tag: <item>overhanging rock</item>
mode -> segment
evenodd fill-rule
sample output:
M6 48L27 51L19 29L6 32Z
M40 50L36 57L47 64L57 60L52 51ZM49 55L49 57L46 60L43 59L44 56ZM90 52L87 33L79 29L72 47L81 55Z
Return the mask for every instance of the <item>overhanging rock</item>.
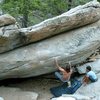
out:
M56 70L55 67L54 61L55 57L57 57L59 62L59 64L64 65L70 61L71 61L73 65L84 61L98 48L100 47L100 22L97 22L91 25L87 25L86 27L84 27L62 34L56 36L30 45L23 47L17 49L3 54L0 54L0 79L11 78L18 78L36 76L52 72Z

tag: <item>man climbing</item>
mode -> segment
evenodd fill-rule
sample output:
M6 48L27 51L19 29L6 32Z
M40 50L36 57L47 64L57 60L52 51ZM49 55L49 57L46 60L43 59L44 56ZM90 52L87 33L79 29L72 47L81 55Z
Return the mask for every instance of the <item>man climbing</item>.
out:
M57 67L60 72L55 72L55 76L61 80L63 82L67 82L68 83L68 87L72 87L71 86L70 78L72 73L73 72L71 67L71 63L69 61L69 66L65 66L67 67L65 69L59 66L58 63L57 59L55 59L55 63Z
M86 85L89 81L94 82L96 82L98 79L95 73L92 71L90 66L87 66L86 69L86 74L83 78L82 83Z

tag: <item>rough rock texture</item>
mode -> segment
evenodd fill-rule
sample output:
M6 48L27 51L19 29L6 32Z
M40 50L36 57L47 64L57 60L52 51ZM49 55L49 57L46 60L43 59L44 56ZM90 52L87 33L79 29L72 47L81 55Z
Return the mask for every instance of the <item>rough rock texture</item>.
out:
M100 71L100 66L99 68L100 63L100 59L97 59L96 61L89 63L87 63L81 66L78 66L77 69L80 74L82 74L86 73L86 68L87 66L91 66L92 70L96 73L99 73Z
M2 26L0 29L0 53L5 52L9 50L11 50L17 47L28 44L34 42L42 40L48 37L49 37L53 36L57 34L61 34L63 32L82 26L89 24L90 24L99 20L100 18L100 3L92 1L82 6L77 6L79 7L74 8L67 12L59 16L49 19L46 20L37 25L26 28L20 28L19 30L18 24L16 30L15 28L11 28L11 26L10 26L3 27L4 25L15 24L15 19L8 15L4 15L0 17L0 26ZM8 27L8 28L10 27L10 29L5 29ZM16 27L15 25L14 27Z
M53 98L52 100L77 100L75 98L70 96L66 96L66 97L61 96L57 98Z
M16 22L15 18L14 18L8 14L7 14L0 16L0 27L3 26L13 24L17 23Z
M2 27L0 29L0 53L10 50L11 50L16 47L19 46L21 46L23 44L21 36L19 33L17 24L13 24L8 26ZM21 45L21 43L22 43L22 44Z
M53 72L55 69L54 58L57 57L58 57L59 63L63 65L69 61L73 62L72 63L72 64L76 64L86 60L99 46L100 48L100 40L99 42L100 36L100 22L98 22L91 25L74 30L57 36L47 39L43 41L32 44L15 50L2 54L0 54L0 79L6 78L17 77L26 77L35 76L47 73Z
M0 97L1 95L4 99L5 100L37 100L38 94L34 92L24 91L22 91L22 90L18 88L4 87L0 87ZM0 98L0 100L1 100L1 99Z
M19 78L35 76L52 72L56 70L54 62L55 57L57 57L59 61L59 63L63 66L69 62L67 61L71 61L73 66L74 65L80 63L84 61L92 54L93 54L96 49L100 47L100 21L96 21L100 19L100 4L97 2L94 3L94 1L85 5L77 7L73 9L68 12L56 17L47 20L35 26L24 29L19 29L19 25L15 24L15 20L11 17L10 20L13 20L11 24L10 22L9 25L4 27L4 25L8 25L9 19L8 17L8 22L5 22L6 18L4 17L5 18L3 24L1 20L0 35L0 52L4 52L6 53L4 53L0 54L0 79L13 78ZM23 45L35 41L35 43L13 50L14 51L5 52L5 51L11 50L15 48ZM51 37L47 38L49 39L42 40L41 39L51 36L58 33L62 33L61 34ZM37 40L41 40L41 41L36 42ZM80 26L82 27L78 28L75 27L78 27ZM74 30L68 31L70 29ZM91 25L86 25L89 24ZM87 26L82 26L85 25ZM65 31L67 32L62 32Z
M75 94L80 94L84 96L87 96L91 98L91 100L100 100L100 72L98 75L97 73L98 79L98 81L93 83L91 83L85 86L83 85L84 86L80 86L82 87L78 89L78 92L77 90ZM83 92L83 90L84 90L84 91Z
M10 50L18 46L19 46L19 40L21 44L21 36L19 36L18 25L17 26L16 22L15 18L14 18L11 16L7 14L0 16L0 53Z
M54 98L51 100L74 100L73 98L76 98L75 99L76 100L90 100L92 99L87 96L79 95L80 94L76 95L75 94L71 95L63 94L63 95L57 98ZM69 99L67 98L69 97L73 97L72 98L72 99L71 98Z

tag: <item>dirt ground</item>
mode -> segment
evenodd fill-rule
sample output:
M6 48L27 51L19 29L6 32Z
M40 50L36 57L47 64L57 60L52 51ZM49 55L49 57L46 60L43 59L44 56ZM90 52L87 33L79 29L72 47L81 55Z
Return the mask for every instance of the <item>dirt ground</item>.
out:
M39 94L38 99L39 100L50 100L51 96L52 98L53 96L50 92L50 88L56 86L61 85L59 84L63 84L58 80L57 80L54 78L52 78L47 75L47 77L42 76L41 78L41 76L39 77L32 78L22 79L14 79L6 80L2 82L2 85L4 85L8 87L16 87L26 91L30 91L35 92Z

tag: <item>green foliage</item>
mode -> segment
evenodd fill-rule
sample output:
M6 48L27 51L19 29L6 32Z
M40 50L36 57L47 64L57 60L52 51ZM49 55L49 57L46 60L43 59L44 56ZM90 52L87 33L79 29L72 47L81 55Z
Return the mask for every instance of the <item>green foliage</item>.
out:
M19 14L20 8L18 1L13 2L15 1L13 0L5 0L5 3L2 5L1 5L3 12L7 12L11 14L12 15L14 15Z
M65 12L69 9L69 3L70 3L70 4L72 8L78 5L83 4L92 0L70 0L72 2L70 2L67 0L4 0L4 2L1 6L0 4L0 9L1 7L4 13L8 13L15 17L21 24L23 27L27 27L27 26L35 24L40 22L51 17L53 17L61 14ZM26 25L22 25L22 24L26 24Z
M74 0L73 5L73 7L80 5L82 5L86 3L86 2L90 2L92 0Z
M100 3L100 0L96 0L99 1Z

